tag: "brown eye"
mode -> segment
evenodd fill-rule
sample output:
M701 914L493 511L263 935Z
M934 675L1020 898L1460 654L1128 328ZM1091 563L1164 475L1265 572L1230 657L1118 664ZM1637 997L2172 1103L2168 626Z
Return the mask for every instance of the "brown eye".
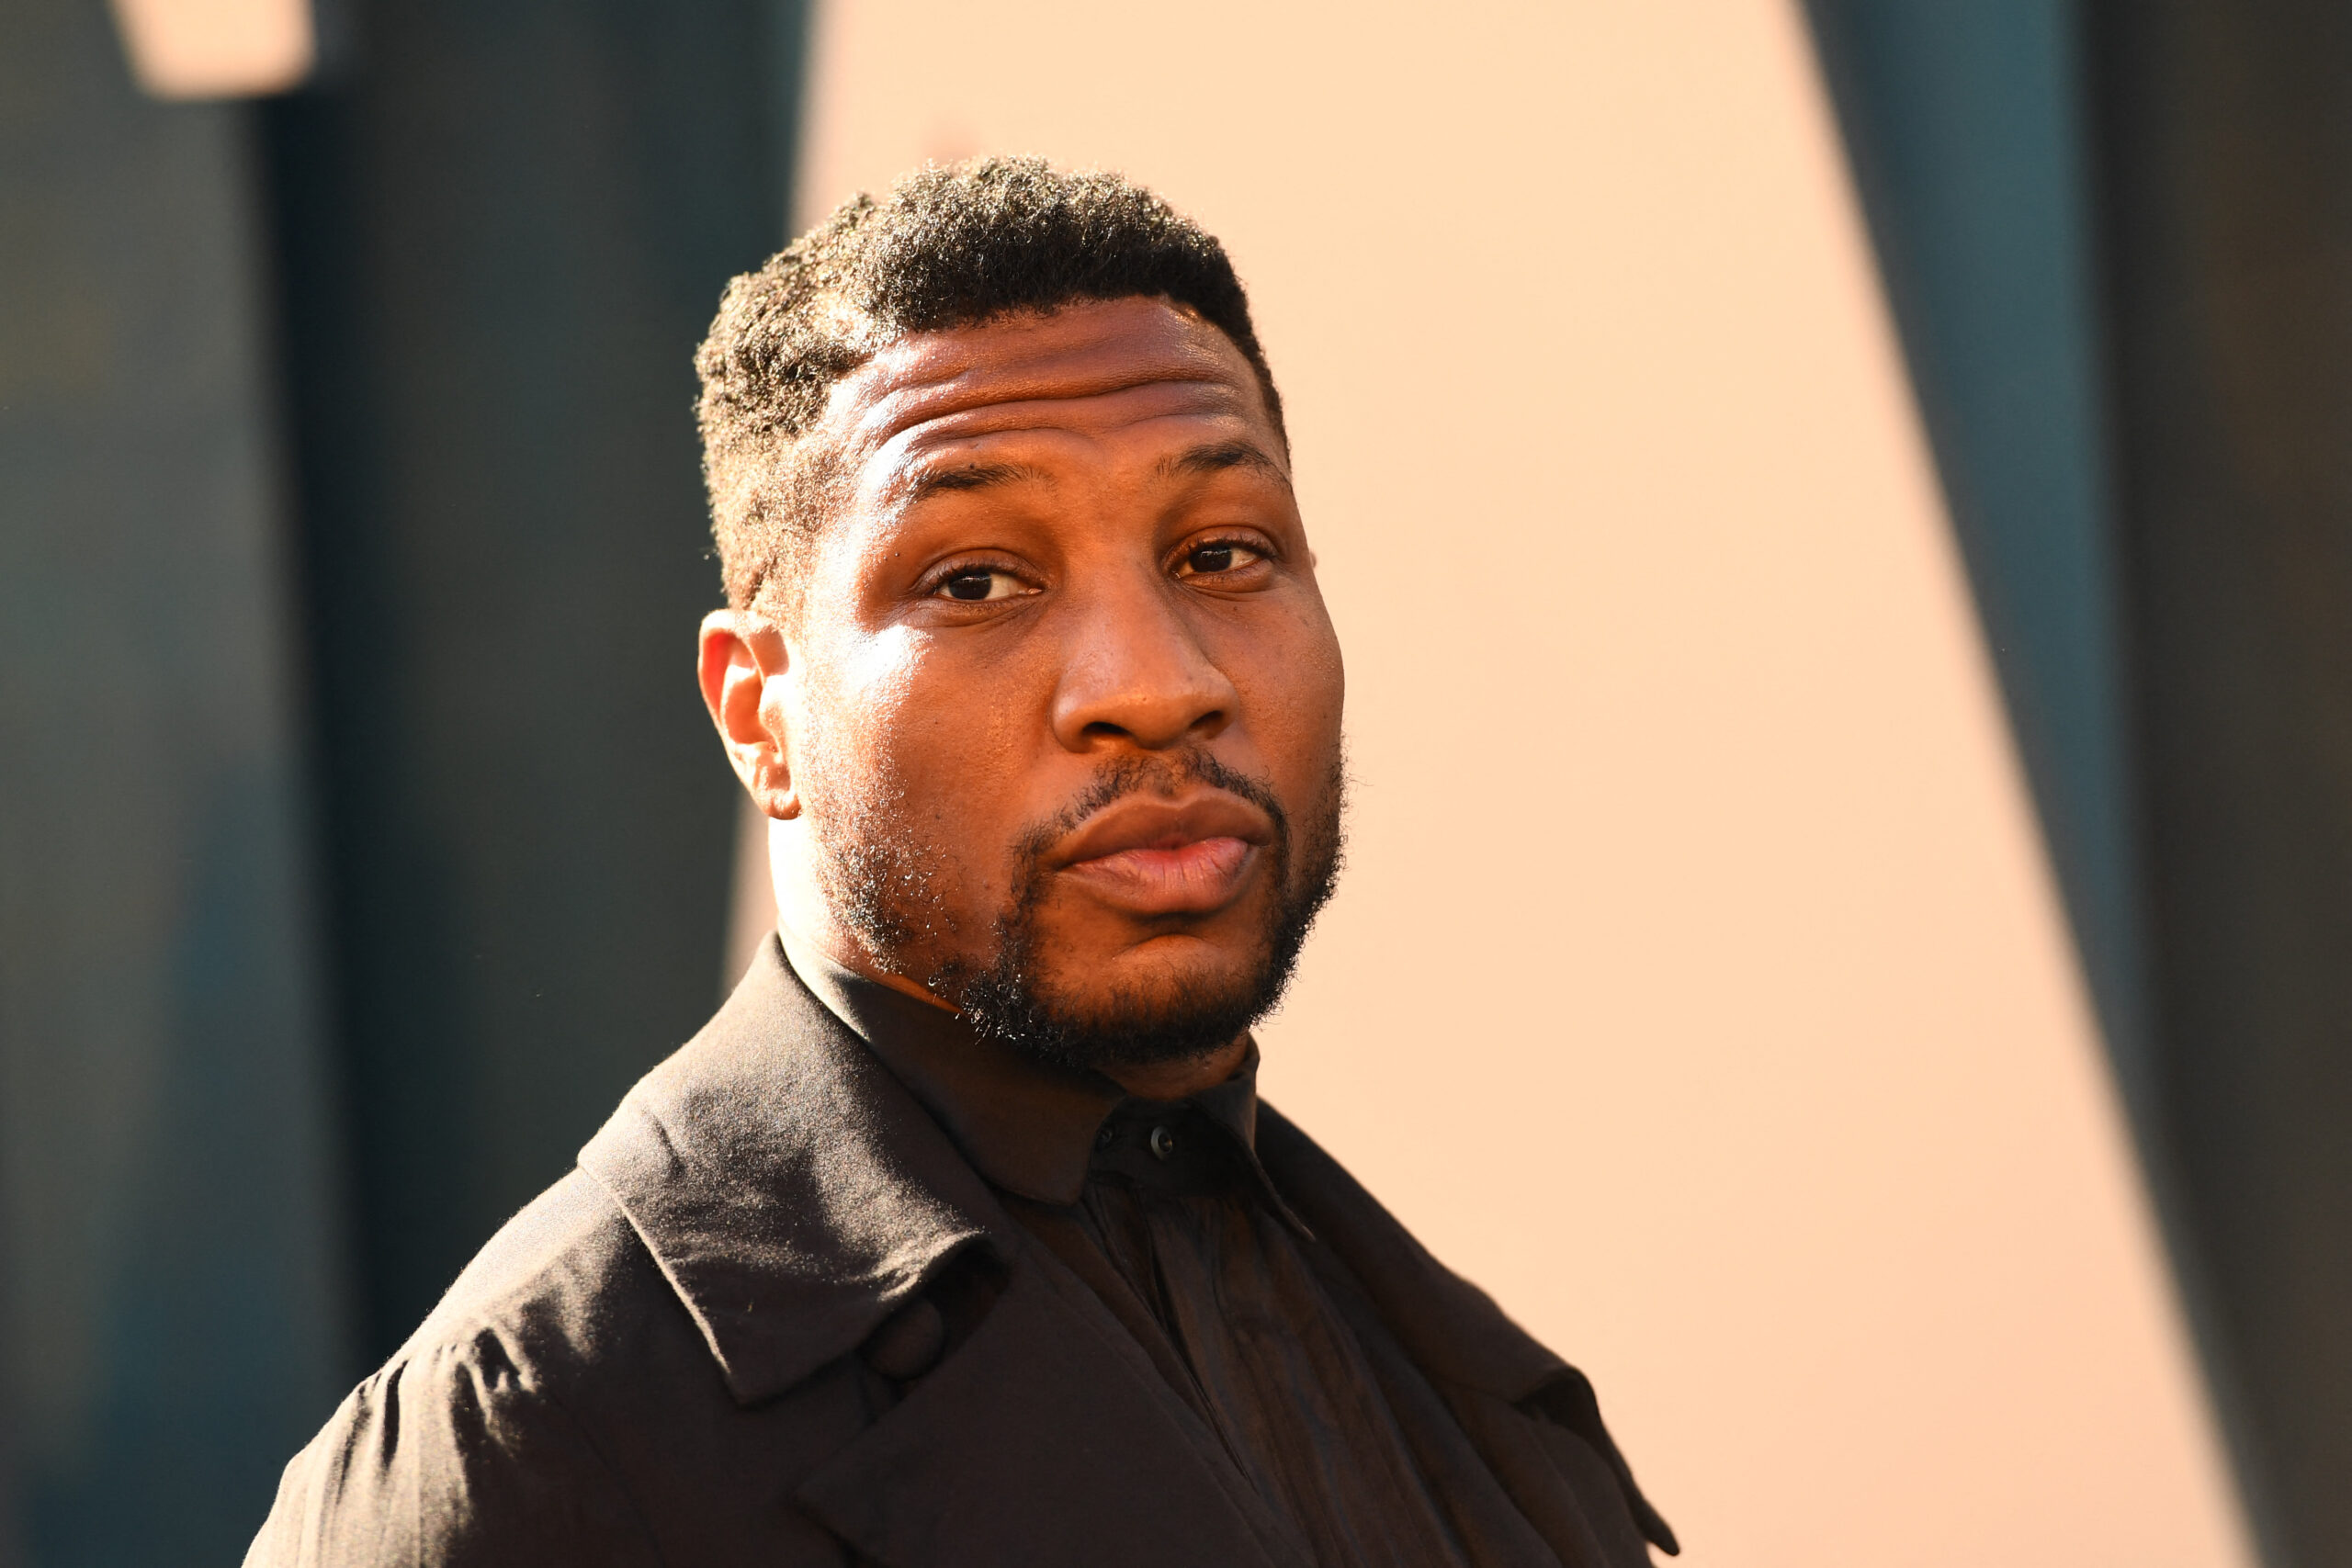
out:
M1022 592L1022 585L1010 572L995 568L977 566L959 570L939 582L933 592L960 602L976 603L1012 597Z
M1217 575L1246 568L1262 558L1261 553L1228 540L1200 545L1186 553L1179 575Z

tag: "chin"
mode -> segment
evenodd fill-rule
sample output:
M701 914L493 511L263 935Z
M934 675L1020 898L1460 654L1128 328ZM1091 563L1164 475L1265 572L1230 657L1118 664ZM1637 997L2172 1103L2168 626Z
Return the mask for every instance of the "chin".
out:
M1045 988L1064 998L1076 1010L1109 1014L1124 1010L1162 1010L1183 1007L1189 999L1225 996L1239 998L1254 994L1261 987L1269 956L1261 951L1236 951L1190 937L1158 937L1097 963L1068 965L1045 976Z
M1271 952L1224 949L1197 938L1162 936L1097 962L1067 961L1025 976L999 974L978 976L966 988L960 1005L976 1026L1042 1059L1089 1070L1154 1065L1194 1058L1229 1043L1271 1008L1287 976Z

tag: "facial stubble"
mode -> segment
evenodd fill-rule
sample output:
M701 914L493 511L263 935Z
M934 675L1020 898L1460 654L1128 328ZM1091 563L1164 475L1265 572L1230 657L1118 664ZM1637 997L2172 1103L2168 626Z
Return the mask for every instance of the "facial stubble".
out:
M1109 1070L1194 1059L1230 1043L1273 1009L1291 977L1306 936L1335 887L1344 852L1345 769L1337 754L1317 797L1295 823L1266 783L1233 770L1202 749L1160 756L1125 757L1108 762L1084 795L1058 816L1021 834L1012 850L1011 896L978 944L966 942L934 878L940 852L915 834L903 792L885 789L865 795L853 810L819 812L823 886L830 906L882 968L914 978L961 1012L976 1028L1040 1060L1080 1069ZM1133 794L1172 795L1187 784L1225 790L1258 806L1273 826L1266 869L1272 886L1250 963L1233 977L1154 990L1118 985L1097 998L1081 998L1056 983L1042 919L1056 873L1046 863L1048 851L1097 812Z

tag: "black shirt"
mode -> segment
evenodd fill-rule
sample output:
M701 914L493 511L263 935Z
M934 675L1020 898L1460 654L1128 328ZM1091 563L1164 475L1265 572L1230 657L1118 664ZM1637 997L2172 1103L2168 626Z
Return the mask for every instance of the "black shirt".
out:
M801 979L864 1039L937 1118L1027 1232L1088 1283L1292 1533L1305 1556L1326 1568L1435 1567L1525 1559L1493 1554L1498 1540L1528 1533L1510 1504L1452 1421L1369 1313L1351 1325L1333 1296L1355 1297L1340 1269L1277 1193L1256 1156L1255 1044L1231 1079L1179 1103L1134 1100L1100 1076L1058 1070L976 1034L956 1015L855 975L787 939L786 953ZM1441 1496L1417 1459L1405 1425L1416 1418L1431 1428L1419 1435L1458 1495ZM1378 1359L1409 1384L1401 1412L1384 1388L1363 1340L1375 1340Z
M1636 1568L1673 1539L1635 1489L1581 1377L1441 1266L1242 1077L1175 1108L1125 1101L1109 1085L1048 1074L1038 1081L882 1026L849 990L820 1002L772 942L716 1020L635 1089L571 1174L503 1228L402 1348L355 1392L288 1469L248 1564L953 1565L1484 1563Z

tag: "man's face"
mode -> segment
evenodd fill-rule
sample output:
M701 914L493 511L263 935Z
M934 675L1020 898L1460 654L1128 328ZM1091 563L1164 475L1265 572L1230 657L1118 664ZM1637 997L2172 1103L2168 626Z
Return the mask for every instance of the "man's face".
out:
M787 837L856 964L911 980L1031 1048L1099 1066L1193 1055L1228 1040L1272 1002L1337 866L1342 669L1278 437L1251 367L1221 332L1159 300L1125 299L902 339L835 387L822 433L842 457L842 506L814 548L790 628L778 726L800 818Z

